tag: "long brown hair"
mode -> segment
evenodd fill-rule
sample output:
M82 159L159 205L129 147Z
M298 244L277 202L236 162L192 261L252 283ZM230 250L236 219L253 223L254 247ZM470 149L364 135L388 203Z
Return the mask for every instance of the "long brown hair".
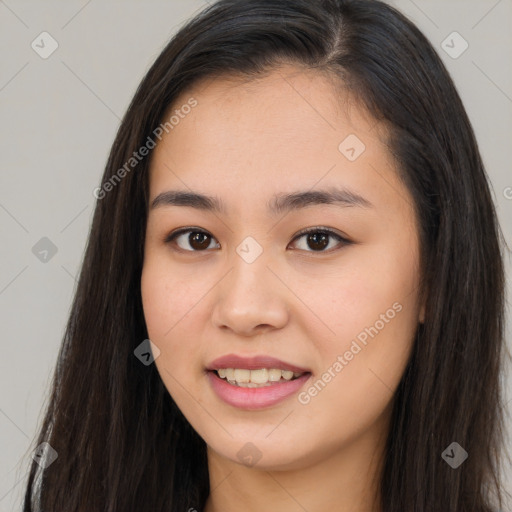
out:
M424 35L397 10L377 0L221 0L204 9L172 38L144 77L121 123L106 165L77 287L53 377L51 394L35 447L46 441L59 456L47 468L31 463L23 511L70 512L185 511L192 507L201 511L209 492L206 446L182 414L164 386L154 364L145 366L133 352L148 337L142 307L140 284L148 203L148 172L150 157L141 159L131 168L125 168L134 152L146 144L177 97L201 78L232 74L256 77L283 61L330 73L353 92L372 115L390 127L389 149L396 158L398 172L412 194L420 228L422 291L426 299L425 321L418 329L410 359L396 394L381 483L383 512L491 512L494 506L501 507L500 460L504 453L504 407L500 379L505 352L503 243L486 174L470 122L448 72ZM458 468L451 467L441 455L455 441L470 455Z

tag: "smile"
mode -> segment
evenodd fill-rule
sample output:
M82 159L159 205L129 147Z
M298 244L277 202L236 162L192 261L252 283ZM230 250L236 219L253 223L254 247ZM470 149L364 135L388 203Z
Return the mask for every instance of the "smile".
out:
M220 376L217 370L211 370L207 372L208 378L211 386L216 395L224 402L239 409L252 410L270 407L280 403L300 391L312 374L308 372L296 375L292 372L286 373L286 379L282 374L283 370L279 370L279 380L270 380L277 377L277 372L272 369L246 370L231 369L223 369L224 378ZM255 376L256 380L265 378L265 382L252 382L252 372L256 372ZM238 382L239 378L245 382ZM230 375L233 379L227 379ZM251 374L249 379L248 373Z

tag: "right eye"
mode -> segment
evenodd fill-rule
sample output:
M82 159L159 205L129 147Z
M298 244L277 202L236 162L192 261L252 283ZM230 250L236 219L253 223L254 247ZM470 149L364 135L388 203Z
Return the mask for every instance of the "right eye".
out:
M163 242L167 243L174 243L182 250L188 252L201 252L208 249L212 240L214 240L214 237L208 233L200 229L194 228L182 228L168 235ZM184 245L188 244L192 249L183 246L179 244L180 239Z

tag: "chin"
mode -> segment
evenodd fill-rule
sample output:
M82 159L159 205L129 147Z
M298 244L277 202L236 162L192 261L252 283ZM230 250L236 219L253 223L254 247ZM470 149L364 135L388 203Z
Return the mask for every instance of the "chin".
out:
M312 457L312 453L304 450L303 442L301 442L299 438L296 442L288 437L284 445L284 439L277 436L272 440L272 433L270 437L244 436L244 439L239 441L231 439L217 448L215 443L209 443L209 448L222 457L242 466L259 470L276 471L293 470L297 470L307 466L311 463ZM297 449L298 445L302 448L300 452Z

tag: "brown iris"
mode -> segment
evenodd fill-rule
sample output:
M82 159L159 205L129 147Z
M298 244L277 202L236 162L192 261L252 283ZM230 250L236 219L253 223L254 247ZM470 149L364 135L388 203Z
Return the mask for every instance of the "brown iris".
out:
M317 250L322 250L328 245L328 241L329 235L325 233L321 232L313 232L315 233L310 233L307 237L308 244L312 249Z
M197 250L207 249L210 244L211 240L211 236L205 233L199 232L192 232L189 236L189 240L190 246Z

